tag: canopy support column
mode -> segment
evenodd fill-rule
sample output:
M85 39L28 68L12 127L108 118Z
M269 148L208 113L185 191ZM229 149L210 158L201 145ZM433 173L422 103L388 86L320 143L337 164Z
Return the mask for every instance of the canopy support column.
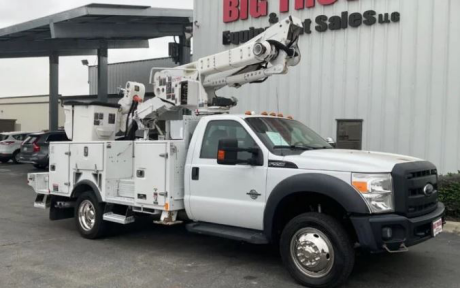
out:
M98 101L103 102L107 102L108 100L108 50L107 45L102 45L102 47L98 49Z
M51 52L49 59L49 71L50 75L49 80L49 130L54 131L58 130L58 111L59 105L58 107L59 95L59 54L56 52Z
M191 62L191 41L184 35L183 35L179 37L180 55L180 60L179 58L180 65L182 65L187 64Z

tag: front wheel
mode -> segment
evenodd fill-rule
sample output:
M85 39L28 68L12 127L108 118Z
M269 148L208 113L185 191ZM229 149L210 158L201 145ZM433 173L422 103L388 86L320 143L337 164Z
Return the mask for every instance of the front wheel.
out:
M306 213L293 218L285 227L282 233L280 244L280 249L282 260L293 278L301 284L311 288L337 287L346 281L352 270L355 259L355 253L352 245L347 233L338 221L332 217L324 214L316 213Z
M92 192L85 192L77 199L75 211L75 219L76 225L82 237L89 239L94 239L102 237L105 233L107 224L103 219L104 208L104 204L98 202L98 201Z

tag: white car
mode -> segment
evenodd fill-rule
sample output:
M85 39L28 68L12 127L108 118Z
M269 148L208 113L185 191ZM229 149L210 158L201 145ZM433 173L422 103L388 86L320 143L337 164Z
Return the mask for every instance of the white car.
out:
M15 164L19 163L19 156L21 145L30 133L26 132L9 132L7 133L0 133L0 162L5 163L12 159Z

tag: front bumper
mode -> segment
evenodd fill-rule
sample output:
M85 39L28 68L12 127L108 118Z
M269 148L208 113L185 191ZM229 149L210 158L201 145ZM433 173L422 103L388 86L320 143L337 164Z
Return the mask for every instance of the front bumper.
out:
M439 202L436 210L428 214L413 218L409 218L395 214L379 215L356 216L350 217L357 234L359 242L362 248L370 252L381 252L386 250L397 251L404 245L408 247L415 245L434 237L432 230L432 225L433 221L444 217L445 213L445 206ZM392 232L391 237L387 228L391 228ZM384 233L383 229L387 230Z

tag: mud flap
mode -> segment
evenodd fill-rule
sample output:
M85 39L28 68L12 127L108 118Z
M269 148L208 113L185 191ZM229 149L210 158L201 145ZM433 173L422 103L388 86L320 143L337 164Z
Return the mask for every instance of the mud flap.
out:
M74 203L58 201L56 200L60 200L55 197L52 197L51 201L49 218L51 221L67 219L75 217L74 216L74 209L73 205L62 205L68 203L72 204Z

